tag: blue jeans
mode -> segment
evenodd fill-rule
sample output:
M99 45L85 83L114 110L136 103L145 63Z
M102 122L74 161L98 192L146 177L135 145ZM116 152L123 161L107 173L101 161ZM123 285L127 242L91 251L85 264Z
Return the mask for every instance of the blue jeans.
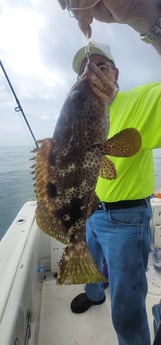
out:
M108 267L108 272L111 300L112 321L117 334L119 345L150 345L150 336L147 318L145 302L147 291L147 284L145 272L146 270L151 241L151 231L149 222L152 214L150 202L147 202L147 207L142 206L123 209L106 211L107 210L97 210L87 221L86 232L87 244L100 270L103 271L103 257L105 257ZM85 290L90 300L98 301L104 297L104 289L101 283L95 284L87 284Z

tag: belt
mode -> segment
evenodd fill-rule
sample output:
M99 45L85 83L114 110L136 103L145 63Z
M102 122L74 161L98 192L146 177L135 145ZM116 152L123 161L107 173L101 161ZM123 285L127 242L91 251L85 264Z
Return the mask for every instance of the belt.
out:
M126 200L115 202L100 202L98 206L98 210L104 210L108 211L109 210L120 209L136 207L142 206L147 207L150 200L150 198L144 198L146 199L130 200Z

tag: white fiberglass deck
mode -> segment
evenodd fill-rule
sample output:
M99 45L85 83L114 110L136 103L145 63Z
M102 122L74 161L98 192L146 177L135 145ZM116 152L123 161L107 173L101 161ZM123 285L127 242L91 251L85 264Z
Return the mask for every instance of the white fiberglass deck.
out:
M101 345L113 345L118 343L111 323L109 298L107 298L105 303L99 306L92 306L87 312L80 314L75 314L70 311L70 302L75 296L83 291L83 286L57 286L54 281L47 281L43 283L40 323L39 340L38 345L42 345L46 344L51 345L64 345L68 344L73 345L77 345L81 344L86 345L90 345L94 344Z
M66 344L75 345L91 345L95 344L100 345L116 345L118 344L116 336L112 325L110 311L110 305L109 290L106 288L106 302L99 306L92 306L87 312L80 314L75 314L71 312L70 307L71 300L79 293L83 292L83 286L79 285L73 286L57 286L54 280L48 279L43 283L40 321L39 338L38 345L68 345ZM154 338L153 333L153 319L151 309L153 304L158 303L160 296L149 294L147 298L147 307L152 343Z

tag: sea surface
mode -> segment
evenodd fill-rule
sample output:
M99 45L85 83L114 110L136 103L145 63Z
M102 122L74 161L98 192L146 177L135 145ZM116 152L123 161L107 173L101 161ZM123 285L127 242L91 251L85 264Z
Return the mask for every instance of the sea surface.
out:
M0 240L14 219L17 213L25 202L35 199L32 176L31 173L31 166L35 163L29 159L33 158L33 153L31 153L32 147L2 147L1 145L0 150ZM155 186L155 190L157 191L161 190L161 149L154 150L155 173L155 177L156 181Z
M31 167L34 163L30 160L33 156L33 153L31 153L32 147L5 147L1 146L0 149L0 240L4 234L20 209L25 202L31 200L35 199L32 177L31 172Z

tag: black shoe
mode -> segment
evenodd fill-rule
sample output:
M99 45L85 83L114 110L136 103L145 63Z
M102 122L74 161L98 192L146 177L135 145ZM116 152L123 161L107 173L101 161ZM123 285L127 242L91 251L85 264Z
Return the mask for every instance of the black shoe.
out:
M92 305L99 305L105 302L106 298L106 296L104 296L104 298L98 301L93 301L88 298L86 294L87 293L81 293L72 300L71 304L71 308L72 312L77 313L82 313L89 309Z

